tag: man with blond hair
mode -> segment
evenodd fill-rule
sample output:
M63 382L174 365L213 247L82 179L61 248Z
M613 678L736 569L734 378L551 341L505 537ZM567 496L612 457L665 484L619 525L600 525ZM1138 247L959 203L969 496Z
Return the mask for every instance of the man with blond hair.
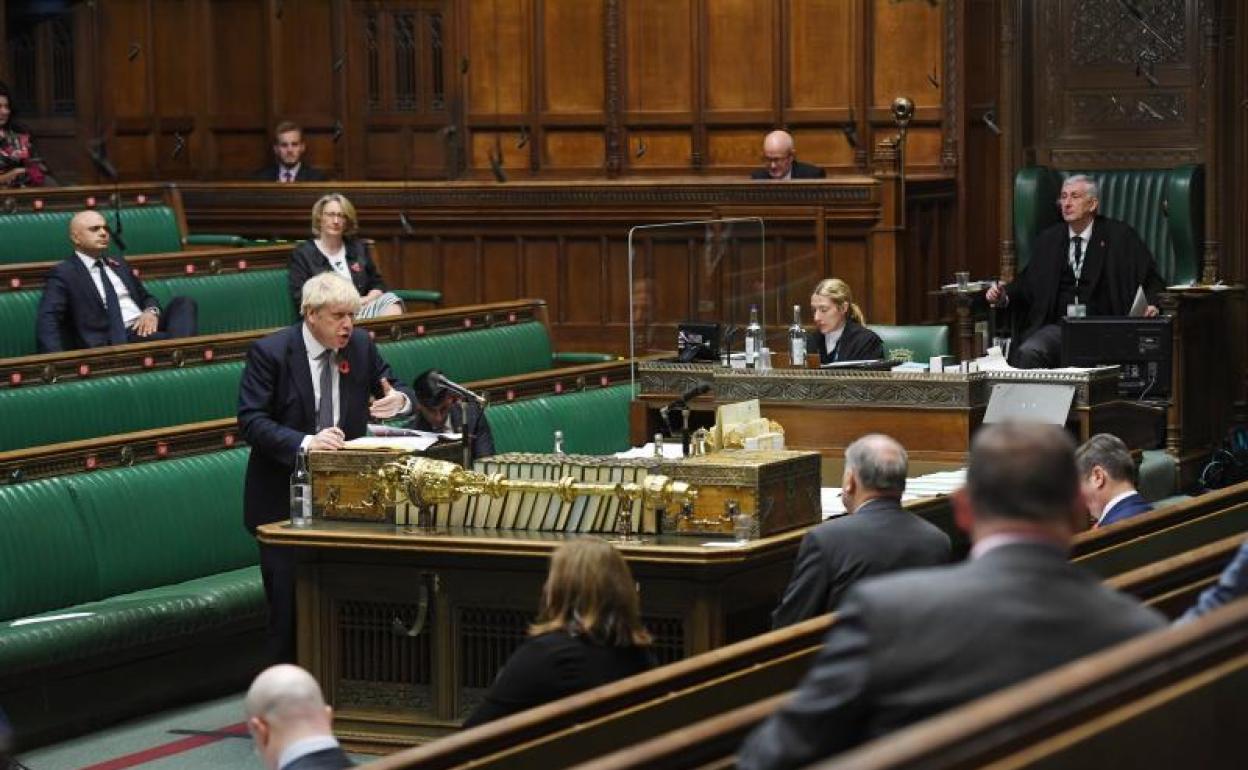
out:
M325 703L319 684L306 670L294 665L280 664L268 668L256 677L246 695L244 702L248 727L258 752L268 770L338 770L354 765L334 737L332 727L333 709Z
M378 420L411 413L415 394L396 379L367 333L354 328L354 318L362 300L351 282L329 271L315 276L303 285L300 321L252 344L240 382L238 416L241 435L251 448L245 480L244 499L244 524L253 534L258 526L285 519L289 511L289 480L299 452L339 450L347 441L364 435L370 418ZM261 569L270 609L269 632L270 653L278 661L294 660L294 565L291 550L260 545Z

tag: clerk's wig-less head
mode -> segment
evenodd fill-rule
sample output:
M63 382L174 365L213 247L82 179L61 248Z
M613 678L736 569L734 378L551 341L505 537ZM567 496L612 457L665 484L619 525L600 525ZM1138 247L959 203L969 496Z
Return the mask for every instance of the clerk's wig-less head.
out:
M860 324L866 324L864 314L860 307L854 302L851 288L846 282L838 278L826 278L819 282L811 294L827 298L841 308L849 318Z

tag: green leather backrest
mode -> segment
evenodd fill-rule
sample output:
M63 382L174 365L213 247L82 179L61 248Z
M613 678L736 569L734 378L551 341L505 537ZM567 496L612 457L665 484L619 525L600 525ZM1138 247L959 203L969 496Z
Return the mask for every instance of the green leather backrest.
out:
M0 214L0 264L48 261L63 258L72 252L68 234L68 225L75 212L64 211ZM174 210L164 205L123 207L121 211L122 233L127 246L127 255L173 252L182 250L182 235ZM114 215L110 208L98 208L110 226L114 224ZM109 248L113 254L118 254L115 243Z
M552 452L554 431L563 430L565 451L578 454L609 454L629 448L628 423L632 389L628 384L599 389L555 395L490 406L485 411L497 452Z
M148 280L143 283L165 308L173 296L188 296L197 302L200 335L248 331L279 327L293 323L295 319L286 291L287 272L284 268L212 275L183 276ZM34 355L37 351L35 327L41 288L0 293L0 327L14 332L0 336L0 358Z
M38 385L0 389L0 451L10 450L227 417L235 415L242 362L229 362L215 365L100 377L50 385Z
M0 358L5 358L32 355L37 352L36 335L36 325L37 309L41 294L40 290L18 290L0 294L0 329L5 330L0 336Z
M546 327L537 321L445 335L379 343L379 351L399 378L410 384L414 378L429 368L439 368L449 379L464 382L522 374L550 368L552 359L551 343Z
M28 385L0 390L0 451L17 449L235 416L243 361L115 375L48 385ZM528 373L550 368L551 354L548 334L543 324L532 322L430 337L415 337L378 346L398 377L408 383L424 369L436 366L454 380L467 381Z
M197 302L199 334L210 334L247 331L285 326L297 320L287 294L287 269L267 269L212 275L195 275L145 281L147 288L165 307L175 295L193 298Z
M1030 261L1035 236L1046 227L1060 221L1060 213L1056 204L1063 180L1069 176L1082 173L1096 179L1101 187L1100 211L1107 216L1127 222L1137 231L1154 256L1159 271L1167 283L1187 282L1199 277L1203 248L1204 216L1204 172L1201 166L1187 165L1169 169L1104 170L1054 170L1043 167L1022 168L1016 175L1014 194L1014 235L1019 271Z
M91 540L63 477L0 487L0 622L92 600L98 595L97 571Z
M95 556L97 599L185 581L258 563L257 547L242 524L243 483L248 449L236 449L65 477L81 513L84 533Z
M882 338L886 359L927 363L931 357L949 354L949 331L946 325L906 325L900 326L872 325L868 327Z

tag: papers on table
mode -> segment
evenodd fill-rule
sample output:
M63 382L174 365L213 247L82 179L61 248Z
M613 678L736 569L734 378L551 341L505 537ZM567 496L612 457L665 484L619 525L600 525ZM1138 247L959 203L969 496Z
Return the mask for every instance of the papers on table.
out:
M626 459L637 458L650 458L654 457L654 443L651 442L641 447L636 447L623 451L615 453L614 457ZM664 442L662 447L664 459L679 459L683 456L681 443L677 441L671 442Z
M357 438L345 442L345 447L351 449L394 449L411 452L423 452L444 438L453 440L459 438L459 434L443 434L420 431L415 431L416 435L394 436L369 436Z
M1146 311L1148 306L1148 301L1142 287L1137 287L1137 291L1134 297L1132 305L1128 313L1128 317L1144 317Z
M965 484L965 467L955 470L937 472L916 477L907 480L906 490L902 497L902 502L951 494ZM840 497L841 488L821 488L821 506L824 519L847 514Z

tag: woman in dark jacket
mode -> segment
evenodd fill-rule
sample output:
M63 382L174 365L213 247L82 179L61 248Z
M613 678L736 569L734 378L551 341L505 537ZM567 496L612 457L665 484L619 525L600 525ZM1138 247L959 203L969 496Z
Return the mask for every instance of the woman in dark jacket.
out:
M336 192L320 197L312 209L312 230L315 237L299 244L292 255L288 272L289 290L296 309L300 308L303 283L318 273L333 271L353 282L362 299L362 306L356 317L362 319L401 314L404 309L401 299L388 291L363 242L355 238L358 222L355 209L346 197Z
M821 281L815 288L811 298L811 306L816 326L808 341L808 350L819 352L821 363L884 359L883 343L879 336L864 325L865 319L859 306L853 302L851 288L839 278L829 278Z
M543 589L538 621L529 628L530 638L512 655L498 675L483 701L464 723L465 727L481 724L647 670L654 664L649 650L651 637L641 624L639 594L626 562L609 543L593 537L563 543L553 554L549 574Z

